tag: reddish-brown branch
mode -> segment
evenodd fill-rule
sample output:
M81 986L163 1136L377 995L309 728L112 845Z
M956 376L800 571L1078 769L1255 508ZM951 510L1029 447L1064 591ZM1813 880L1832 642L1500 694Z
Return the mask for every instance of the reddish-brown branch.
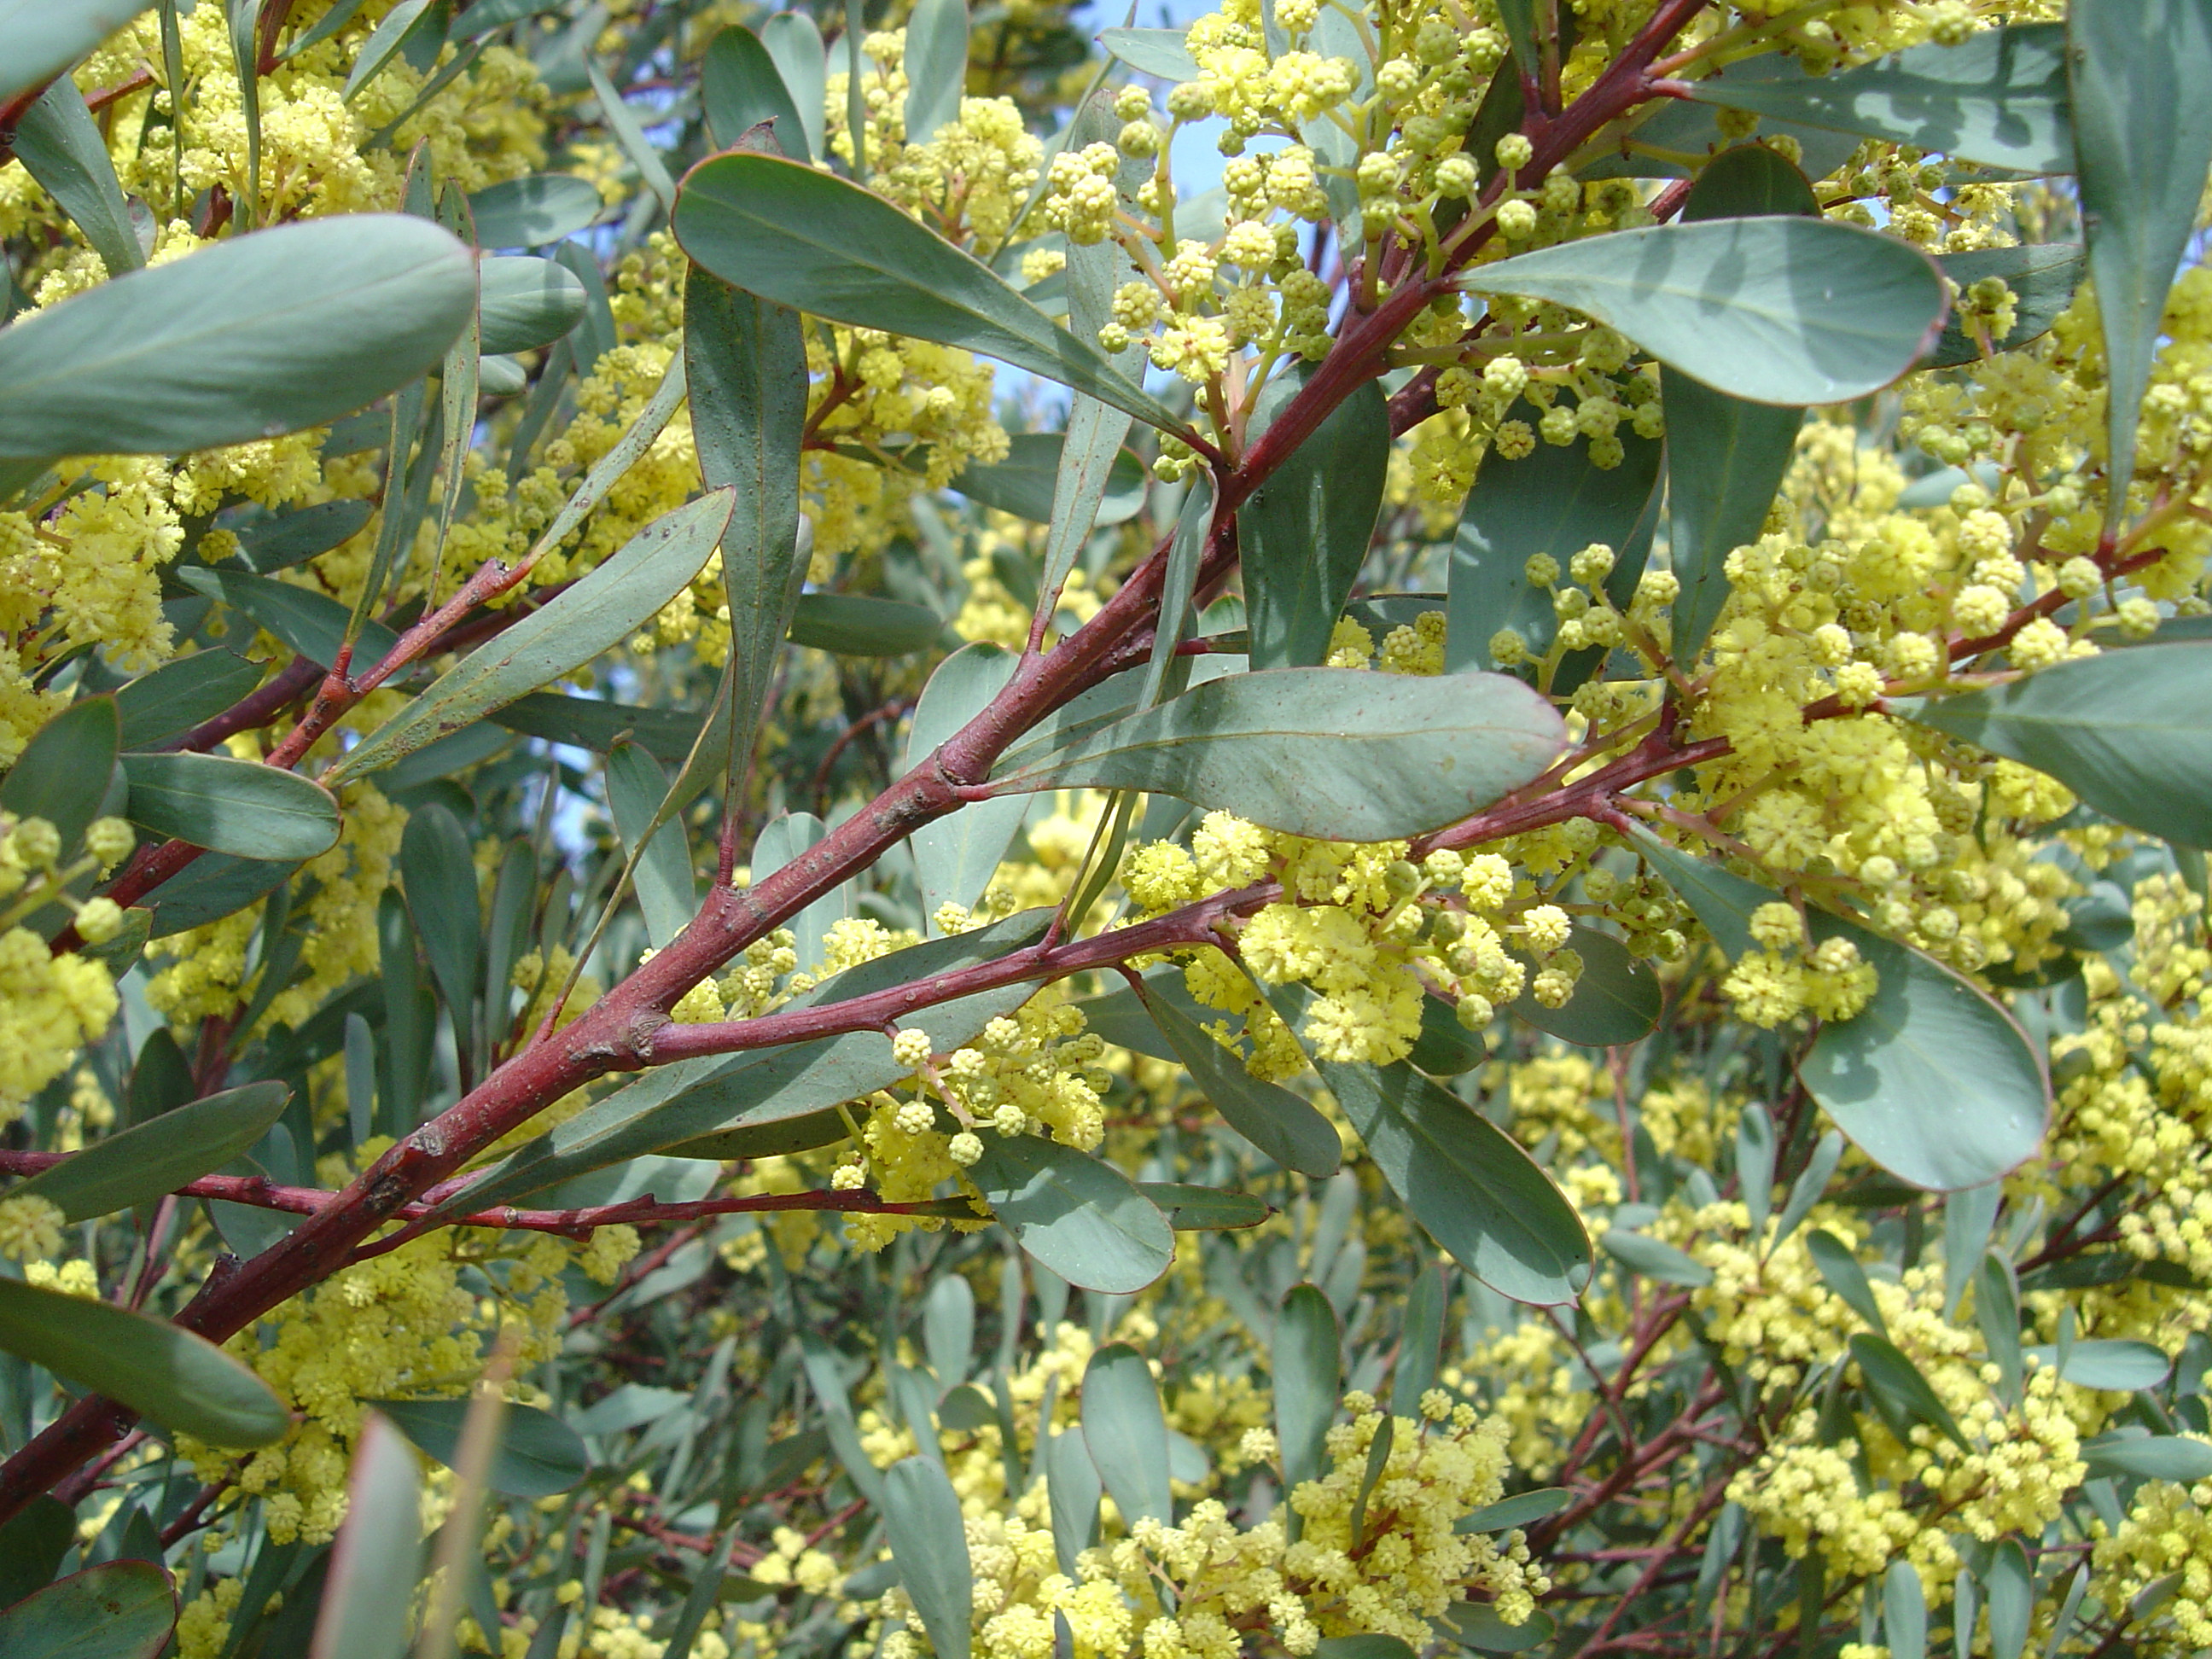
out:
M690 1222L725 1214L803 1210L855 1213L930 1214L945 1207L937 1200L894 1204L864 1190L827 1190L722 1197L662 1204L648 1195L616 1204L553 1210L499 1206L450 1218L450 1224L577 1235L611 1224L654 1225ZM283 1212L316 1216L341 1194L327 1189L280 1185L260 1176L210 1176L178 1186L173 1195L210 1199ZM29 1176L65 1162L77 1154L0 1151L0 1172ZM415 1220L428 1216L435 1207L428 1202L402 1205L392 1218ZM357 1254L363 1257L381 1253L399 1240L383 1240Z
M187 731L154 746L158 750L203 752L237 733L260 728L313 689L325 671L305 656L296 656L276 676L226 711Z
M636 1068L655 1052L673 1004L707 975L920 828L965 800L1013 740L1072 697L1146 651L1167 559L1164 546L1146 560L1091 621L1045 656L1024 656L1006 687L977 718L821 842L742 893L718 884L684 933L568 1026L524 1048L438 1118L419 1127L271 1249L205 1283L178 1322L219 1341L348 1262L368 1237L497 1139L559 1097L610 1070ZM1224 482L1218 512L1231 514L1340 402L1379 372L1388 345L1481 244L1480 228L1455 247L1438 276L1401 282L1373 313L1353 320L1321 368ZM470 609L522 580L526 569L488 562L436 613L415 626L371 675L351 681L343 663L325 681L304 720L268 758L270 765L294 765L361 696L418 658ZM1540 126L1536 165L1546 169L1590 134L1650 95L1646 66L1698 9L1704 0L1662 0L1653 16L1577 104ZM130 1414L94 1396L77 1403L0 1468L0 1522L117 1437ZM197 854L163 848L126 874L135 899ZM1549 823L1544 805L1531 801L1484 815L1484 825ZM1584 787L1563 793L1577 810L1607 811L1607 802ZM1234 552L1210 547L1201 586ZM1463 844L1511 829L1486 827L1444 844Z

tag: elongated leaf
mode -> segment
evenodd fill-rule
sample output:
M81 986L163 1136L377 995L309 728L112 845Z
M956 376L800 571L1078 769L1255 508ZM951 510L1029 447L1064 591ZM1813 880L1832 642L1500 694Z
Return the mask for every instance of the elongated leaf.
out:
M1777 1222L1771 1249L1786 1241L1825 1194L1845 1146L1844 1136L1835 1129L1823 1133L1807 1164L1794 1182Z
M1174 1234L1162 1213L1117 1169L1097 1158L1036 1136L1000 1137L986 1137L983 1155L970 1173L996 1216L1031 1257L1078 1287L1116 1295L1132 1294L1159 1279L1174 1260Z
M2212 70L2212 9L2201 0L2080 0L2068 8L2065 38L2081 205L2105 344L2107 381L2108 532L2121 522L2134 470L2136 428L2168 294L2192 230L2212 159L2212 104L2202 94Z
M337 804L329 791L310 780L274 767L226 757L190 753L128 755L122 761L131 787L127 814L131 821L153 832L233 856L277 861L312 859L336 844L341 827Z
M1127 1523L1148 1516L1165 1525L1172 1522L1169 1437L1157 1386L1145 1358L1127 1344L1116 1342L1097 1348L1086 1365L1081 1392L1081 1431L1091 1458Z
M558 242L593 223L605 206L598 191L586 180L572 175L540 173L502 180L471 193L468 198L477 246L489 249L538 246ZM471 11L483 9L482 0Z
M716 147L726 149L736 144L743 135L762 121L773 121L776 140L783 153L802 161L812 160L811 140L798 106L775 61L757 35L740 24L720 31L709 44L702 66L701 93L702 107Z
M911 1070L892 1057L889 1038L875 1030L733 1055L688 1060L656 1068L518 1150L441 1207L455 1214L512 1199L602 1167L724 1131L792 1122L890 1085ZM990 960L1032 942L1043 933L1049 913L1031 910L972 933L909 947L833 976L789 1006L825 1006ZM901 1015L901 1024L925 1031L940 1053L968 1042L993 1018L1012 1012L1033 993L1033 987L1017 985Z
M419 377L435 364L466 322L476 299L471 252L439 227L407 215L338 215L234 238L161 266L135 271L15 322L0 335L0 379L10 393L0 404L0 457L40 458L83 453L168 453L252 440L326 422Z
M1079 1430L1055 1433L1042 1431L1039 1460L1045 1475L1056 1558L1062 1571L1073 1576L1078 1571L1078 1555L1097 1541L1103 1485L1083 1434Z
M1149 986L1138 993L1147 1012L1199 1089L1234 1129L1281 1167L1321 1179L1334 1175L1340 1164L1342 1150L1335 1130L1313 1106L1289 1091L1250 1075L1236 1055L1224 1049L1165 997Z
M2014 327L2002 337L1990 342L1994 351L2015 349L2045 334L2071 301L2085 270L2084 252L2078 244L2062 243L1974 250L1936 256L1946 276L1962 293L1986 277L2002 278L2017 299ZM1954 309L1927 362L1929 367L1948 367L1980 360L1982 346L1961 325Z
M1315 666L1325 659L1333 628L1365 559L1382 504L1390 451L1390 421L1381 385L1370 380L1341 401L1239 508L1237 521L1244 580L1251 665L1255 668ZM1311 377L1309 367L1272 379L1261 393L1249 430L1255 442Z
M1424 1259L1413 1277L1407 1296L1400 1343L1393 1373L1389 1409L1394 1416L1416 1416L1422 1396L1435 1385L1440 1363L1445 1307L1448 1297L1443 1275L1437 1265Z
M1097 349L1050 319L983 265L884 201L848 182L781 159L734 152L708 159L687 174L672 220L679 241L695 261L735 286L832 320L968 348L1098 398L1168 433L1182 428L1171 412L1117 373Z
M872 1503L881 1507L884 1491L883 1476L862 1449L840 1363L835 1352L813 1331L800 1333L802 1359L807 1379L820 1407L828 1438L854 1487Z
M1519 1146L1493 1125L1402 1062L1381 1067L1316 1060L1317 1068L1378 1169L1412 1214L1453 1258L1491 1288L1515 1300L1545 1305L1571 1302L1587 1281L1593 1259L1589 1240L1572 1206ZM1297 1007L1279 1003L1279 1011L1296 1027Z
M1556 637L1557 620L1549 592L1528 583L1525 568L1532 556L1549 554L1564 571L1573 555L1593 543L1605 543L1619 555L1606 589L1618 606L1630 599L1648 555L1650 531L1645 517L1656 489L1662 445L1622 428L1623 463L1609 471L1593 465L1587 444L1542 445L1516 461L1491 451L1466 499L1450 550L1445 664L1449 672L1499 667L1489 647L1498 630L1512 628L1540 659Z
M167 937L233 913L258 900L295 873L301 866L294 863L270 863L208 854L154 890L145 902L155 911L151 938Z
M1836 1236L1822 1229L1815 1229L1807 1234L1806 1250L1828 1288L1844 1300L1877 1334L1887 1337L1888 1332L1865 1271L1850 1249Z
M340 499L280 513L239 527L240 562L257 574L266 575L294 566L337 546L361 531L372 517L375 504L364 499Z
M1971 1450L1951 1413L1908 1357L1884 1337L1858 1332L1849 1338L1849 1347L1870 1389L1905 1418L1935 1429L1964 1449Z
M50 1495L38 1494L0 1528L0 1607L10 1607L51 1582L64 1556L76 1541L75 1513Z
M1270 828L1321 839L1377 840L1424 834L1466 816L1536 776L1564 745L1564 729L1553 709L1521 683L1499 676L1468 674L1423 678L1310 668L1264 671L1212 680L1158 708L1121 720L1068 748L994 781L1001 789L1030 791L1080 785L1173 794L1204 808L1231 811Z
M2139 1438L2092 1440L2081 1449L2091 1474L2192 1484L2212 1478L2212 1445L2204 1441L2172 1436L2154 1436Z
M1341 1339L1336 1312L1321 1290L1310 1284L1299 1284L1286 1292L1275 1323L1270 1357L1276 1426L1285 1492L1322 1474L1326 1460L1325 1437L1336 1413L1340 1380L1340 1345Z
M919 0L908 20L903 66L909 83L904 111L905 142L910 145L932 141L943 125L958 118L964 94L969 53L969 21L965 0Z
M1792 457L1804 410L1777 407L1723 393L1670 367L1661 374L1668 430L1670 544L1681 591L1672 609L1671 647L1678 663L1693 664L1729 595L1724 562L1734 548L1755 541Z
M1925 1659L1927 1617L1924 1591L1917 1569L1909 1560L1893 1561L1885 1575L1883 1588L1883 1633L1893 1659Z
M2009 1537L2000 1540L1983 1577L1988 1597L1988 1623L1992 1659L2021 1659L2026 1645L2035 1598L2034 1577L2020 1540Z
M50 720L33 735L0 783L0 806L20 818L38 816L55 825L64 855L75 855L88 825L100 812L116 773L120 720L116 699L95 697L81 700Z
M1911 368L1932 343L1948 303L1940 277L1930 259L1899 240L1832 221L1754 217L1638 228L1540 250L1480 268L1458 280L1465 291L1520 295L1565 305L1619 331L1662 362L1721 392L1765 404L1802 405L1842 401L1878 390Z
M166 1645L177 1621L177 1597L167 1571L155 1561L126 1559L109 1561L70 1575L0 1612L0 1650L16 1659L155 1659Z
M1142 73L1177 83L1198 80L1202 73L1187 47L1184 29L1125 27L1107 28L1098 35L1099 44L1111 55Z
M489 257L480 261L481 351L488 355L514 353L544 346L568 333L583 316L589 298L582 283L559 261L525 255Z
M633 881L654 948L665 948L697 913L696 883L682 823L672 819L647 834L668 793L668 779L659 765L644 750L631 743L617 740L611 753L607 770L610 800L616 824L626 847L635 852L641 838L646 838L642 855L638 858Z
M861 595L810 592L799 594L790 614L788 636L792 642L843 655L880 657L905 655L930 647L943 629L943 619L924 605Z
M2106 1339L2075 1341L2068 1351L2061 1374L2063 1379L2081 1387L2129 1392L2154 1389L2164 1382L2172 1365L2164 1352L2152 1344L2135 1340ZM2027 1356L2048 1367L2059 1364L2057 1346L2039 1346L2027 1350Z
M398 1659L404 1652L421 1564L420 1474L415 1453L390 1420L371 1413L357 1441L348 1486L348 1515L333 1548L309 1659Z
M1570 1506L1574 1496L1564 1488L1548 1486L1504 1498L1465 1516L1454 1524L1455 1533L1483 1533L1508 1530L1525 1527Z
M1876 1163L1910 1182L1939 1191L1979 1186L2006 1173L2028 1158L2040 1143L2049 1109L2049 1084L2039 1058L2014 1019L1986 994L1930 957L1835 919L1815 916L1814 937L1849 937L1880 975L1880 987L1866 1009L1851 1019L1825 1024L1798 1071L1804 1085L1838 1127Z
M1551 1614L1540 1609L1534 1612L1520 1625L1509 1625L1490 1604L1462 1602L1448 1608L1448 1620L1452 1632L1464 1646L1476 1652L1510 1654L1527 1651L1542 1645L1556 1634L1558 1626Z
M488 719L502 728L606 754L619 738L628 738L658 760L679 764L689 756L703 722L698 714L610 702L572 694L531 693L489 714Z
M183 732L231 708L260 684L264 666L226 650L203 650L177 659L118 689L115 698L121 721L119 738L124 748L143 748L174 733Z
M459 1031L467 1031L480 975L482 929L474 858L468 837L451 810L433 802L411 813L404 833L399 862L407 906L441 992Z
M58 76L111 33L146 9L151 0L0 0L0 100L9 100Z
M2203 715L2212 694L2212 641L2147 646L2060 665L1998 688L1925 701L1902 711L1918 722L2054 776L2091 807L2124 823L2191 848L2212 845L2212 725Z
M1729 594L1724 562L1735 547L1756 540L1791 457L1804 412L1729 396L1669 367L1660 376L1670 441L1667 447L1671 562L1681 591L1672 609L1671 645L1677 662L1693 663ZM1764 146L1746 144L1716 159L1700 176L1683 205L1685 221L1768 216L1819 217L1819 206L1802 173Z
M1569 1001L1559 1008L1546 1007L1527 991L1510 1006L1512 1013L1527 1023L1568 1042L1594 1048L1636 1042L1656 1029L1663 1004L1663 992L1656 976L1614 936L1577 925L1572 930L1569 946L1583 957L1584 967Z
M0 1279L0 1347L178 1431L219 1446L253 1447L273 1443L289 1428L290 1417L270 1388L238 1361L196 1334L167 1322L104 1303Z
M971 464L955 477L951 487L981 503L1041 523L1057 524L1057 479L1071 444L1081 452L1091 434L1079 432L1076 415L1072 413L1068 432L1020 434L1012 439L1006 460L993 464ZM1126 416L1117 414L1103 423L1106 435L1098 441L1095 464L1101 501L1092 523L1102 527L1124 522L1142 510L1149 483L1139 463L1119 445L1129 425Z
M346 755L325 775L328 781L367 775L599 655L649 620L695 577L727 523L734 501L731 490L716 490L653 521L575 585L477 650Z
M1603 1232L1598 1242L1607 1255L1633 1272L1656 1281L1695 1288L1711 1283L1713 1276L1711 1270L1677 1248L1643 1233L1616 1228Z
M933 918L945 902L972 908L981 897L1022 823L1027 803L1015 799L968 803L915 831L911 840L925 918ZM1012 678L1018 659L992 644L978 642L965 646L939 665L925 686L915 710L901 765L908 772L926 763L935 750L981 712Z
M1753 947L1748 919L1756 908L1776 898L1772 890L1673 848L1639 824L1632 824L1629 834L1641 858L1668 882L1731 962Z
M803 10L786 10L769 17L762 26L761 38L795 105L806 140L802 159L827 159L824 139L827 64L822 37L811 17Z
M9 1195L36 1194L59 1206L71 1224L130 1208L212 1172L251 1148L281 1115L291 1092L285 1084L270 1079L206 1097L107 1136L11 1189Z
M974 1581L960 1500L941 1465L925 1457L913 1455L884 1471L882 1504L886 1535L901 1581L939 1659L969 1659Z
M1790 122L1889 141L1985 165L2032 173L2070 173L2075 164L2069 131L2063 25L2027 23L1976 33L1957 46L1920 46L1852 69L1816 76L1764 64L1758 77L1723 73L1692 84L1691 96L1701 102L1752 111Z
M14 150L27 173L70 217L114 277L144 266L145 258L105 141L80 91L68 76L61 76L24 115L15 134Z
M1139 1182L1137 1189L1162 1212L1174 1231L1237 1230L1261 1224L1273 1212L1267 1204L1255 1194L1182 1183Z
M571 1490L589 1473L590 1459L576 1431L550 1413L533 1407L507 1404L486 1479L490 1489L515 1498L538 1498ZM465 1397L428 1400L376 1400L363 1402L387 1419L422 1450L449 1468L456 1468L461 1454L463 1428L472 1401Z
M195 568L179 570L177 578L187 586L236 610L282 641L288 648L326 669L333 666L344 640L349 613L345 605L310 588L239 570ZM351 661L356 671L379 662L397 645L397 635L382 624L368 621L358 632Z

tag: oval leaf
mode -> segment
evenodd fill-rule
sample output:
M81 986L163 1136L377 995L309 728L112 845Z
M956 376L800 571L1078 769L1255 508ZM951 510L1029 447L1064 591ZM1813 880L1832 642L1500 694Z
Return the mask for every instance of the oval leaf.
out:
M0 1279L0 1346L177 1431L219 1446L244 1448L270 1444L288 1431L291 1419L275 1393L244 1365L205 1340L173 1324L106 1304Z
M558 261L527 256L496 256L483 259L479 266L481 351L486 355L512 354L545 345L568 333L585 313L588 296L583 283Z
M1165 1218L1118 1170L1087 1154L1036 1136L1003 1137L986 1137L984 1153L970 1173L996 1215L1034 1259L1080 1288L1111 1294L1132 1294L1157 1280L1174 1260L1174 1236Z
M2130 826L2191 848L2212 845L2212 724L2204 715L2212 701L2212 641L2154 644L2058 665L2001 687L1923 702L1904 712L1920 723L2056 777L2091 808Z
M202 650L169 663L118 689L115 699L121 721L120 741L124 748L147 748L161 739L185 731L227 710L260 684L264 665L252 662L230 650Z
M238 237L167 264L131 273L19 320L0 334L0 457L43 458L86 453L172 453L258 439L324 423L411 381L435 366L466 323L476 301L475 265L470 250L438 226L407 215L340 215Z
M282 1115L291 1091L281 1080L264 1080L197 1100L107 1136L10 1190L9 1197L33 1194L58 1206L71 1224L129 1208L208 1175L249 1150Z
M1711 1283L1713 1271L1677 1248L1640 1232L1615 1228L1602 1233L1599 1242L1608 1255L1639 1275L1662 1282L1694 1288Z
M2163 1382L2172 1366L2164 1352L2150 1343L2124 1340L2101 1339L2077 1341L2071 1345L2060 1374L2065 1381L2081 1387L2109 1390L2131 1392L2154 1389ZM2028 1348L2026 1353L2047 1366L2058 1363L2056 1346Z
M1334 1175L1341 1164L1342 1148L1336 1131L1311 1104L1287 1090L1250 1075L1237 1055L1224 1048L1155 988L1139 985L1135 991L1145 1009L1196 1086L1232 1128L1283 1168L1320 1179Z
M1164 705L1119 720L994 783L999 789L1032 791L1080 785L1173 794L1204 808L1230 811L1272 829L1318 839L1376 841L1425 834L1468 815L1537 776L1565 745L1564 726L1549 704L1516 680L1491 674L1402 678L1338 668L1266 670L1212 680Z
M122 761L131 787L126 813L131 821L155 833L233 856L269 861L302 860L318 856L336 844L341 829L338 806L330 792L308 778L262 763L195 753L128 754Z
M1382 505L1391 449L1390 416L1380 383L1369 380L1338 404L1243 504L1236 519L1244 580L1251 665L1255 668L1313 666L1325 660L1333 629L1364 562ZM1248 437L1255 443L1275 416L1304 388L1312 371L1304 365L1268 381L1252 417Z
M1970 1188L2000 1177L2032 1155L2041 1140L2048 1113L2050 1087L2040 1062L2019 1026L1996 1002L1961 976L1921 952L1832 918L1816 916L1814 938L1850 937L1880 975L1880 986L1868 1006L1852 1019L1825 1024L1799 1068L1800 1078L1838 1127L1877 1164L1909 1182L1936 1191Z
M1592 1247L1577 1212L1547 1175L1510 1136L1402 1062L1381 1067L1316 1060L1316 1066L1391 1188L1439 1245L1485 1284L1513 1300L1553 1306L1573 1300L1589 1279ZM1295 1028L1294 1008L1278 1006Z
M1567 306L1617 330L1666 364L1720 392L1765 404L1805 405L1844 401L1883 387L1914 366L1934 339L1948 305L1941 276L1928 257L1894 238L1831 221L1759 217L1637 228L1541 250L1481 267L1458 280L1464 291L1534 297Z
M0 101L42 84L63 72L107 36L147 9L152 0L0 0Z
M502 1413L499 1440L485 1481L491 1490L518 1498L544 1498L570 1490L589 1472L590 1461L580 1437L562 1421L541 1409L509 1403ZM364 1401L392 1421L416 1447L449 1468L458 1466L464 1425L471 1401L466 1398L415 1401L382 1400Z
M1622 940L1592 928L1577 926L1572 929L1570 947L1583 957L1584 967L1569 1001L1557 1008L1546 1007L1527 991L1510 1006L1511 1012L1528 1024L1571 1043L1592 1048L1637 1042L1656 1028L1663 1001L1663 991L1651 969L1632 955Z
M1170 1468L1168 1431L1156 1383L1145 1358L1127 1344L1116 1342L1098 1347L1086 1364L1080 1395L1081 1433L1091 1460L1121 1513L1125 1525L1148 1516L1167 1525L1171 1520Z
M348 1483L348 1513L331 1553L309 1659L398 1659L404 1652L421 1567L420 1471L415 1454L390 1421L373 1413L368 1415L356 1446Z
M2082 248L2077 244L2062 243L1974 250L1936 256L1947 278L1962 293L1985 277L1996 276L2004 282L2017 299L2014 325L2006 335L1990 343L1994 352L2015 349L2045 334L2071 301L2086 269ZM1929 367L1951 367L1980 359L1982 344L1962 326L1954 308L1926 364ZM1899 507L1943 504L1948 491L1931 503L1899 500Z
M1017 799L970 802L917 830L910 839L926 917L933 918L944 903L951 902L972 908L984 892L1022 823L1028 803ZM901 765L907 772L927 761L938 747L981 713L1012 678L1018 659L994 645L976 641L952 653L933 672L916 703Z
M2064 25L2081 208L2106 350L2110 495L2106 520L2108 529L2121 521L2132 477L2141 407L2162 325L2164 305L2191 234L2212 158L2212 101L2202 94L2212 71L2212 9L2198 0L2073 0Z
M71 1574L0 1612L0 1651L15 1659L154 1659L165 1647L177 1621L177 1600L168 1572L153 1561L119 1559Z
M882 1502L886 1538L901 1580L939 1659L967 1659L969 1654L974 1580L960 1502L942 1466L925 1457L912 1455L884 1471Z
M975 259L866 190L801 164L757 154L729 153L702 161L684 179L672 221L678 240L691 258L726 282L773 301L831 320L966 348L1087 393L1170 433L1182 429L1174 414L1120 374L1098 349L1051 319Z
M1523 1528L1567 1508L1572 1501L1573 1494L1560 1487L1546 1487L1504 1498L1470 1513L1454 1523L1455 1533L1488 1533Z
M468 199L477 244L485 248L538 246L557 242L592 224L605 206L597 189L585 179L566 174L532 174L498 182L471 194Z
M729 520L734 500L727 488L715 490L656 520L573 586L483 645L342 758L325 776L327 781L366 775L568 672L618 643L653 617L696 577Z
M1756 75L1723 73L1692 84L1690 96L1698 101L1753 112L1789 122L1877 138L1990 166L2033 173L2070 173L2075 164L2069 127L2063 25L2027 23L1977 33L1956 46L1923 45L1848 70L1814 76L1797 65L1754 59Z
M791 614L787 636L793 643L843 655L877 657L904 655L928 648L936 641L944 626L942 619L927 607L910 603L855 595L811 592L800 594Z
M1273 1212L1258 1195L1183 1183L1139 1182L1138 1190L1165 1216L1174 1231L1236 1230L1258 1225Z
M1340 1380L1340 1331L1336 1313L1324 1293L1312 1284L1299 1284L1286 1292L1274 1325L1270 1357L1276 1426L1285 1492L1321 1477L1327 1458L1324 1442L1337 1410Z
M2212 1443L2175 1436L2154 1436L2136 1438L2094 1441L2081 1447L2081 1454L2091 1474L2165 1480L2190 1485L2212 1478Z

